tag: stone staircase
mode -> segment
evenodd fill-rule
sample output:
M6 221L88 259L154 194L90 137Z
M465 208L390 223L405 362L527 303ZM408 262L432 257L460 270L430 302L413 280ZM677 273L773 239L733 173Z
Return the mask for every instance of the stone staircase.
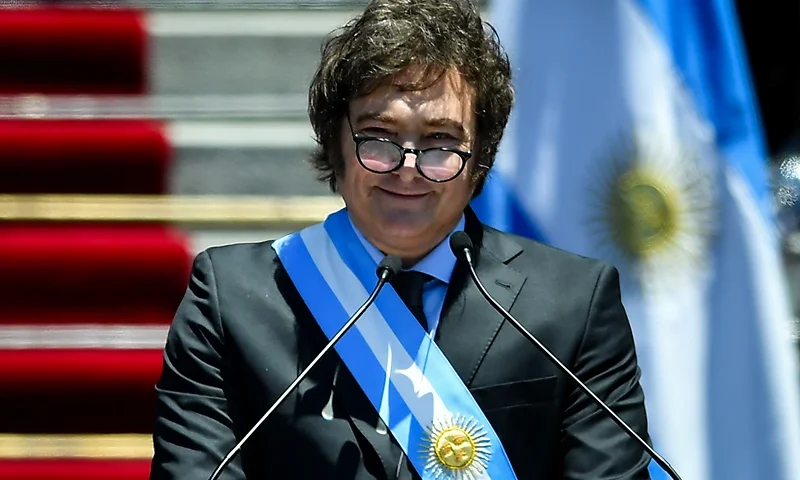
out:
M7 40L23 53L6 52L6 74L0 73L0 141L8 154L0 163L0 258L0 268L6 273L0 307L0 407L10 415L0 422L0 478L12 480L53 479L148 478L153 387L160 368L160 352L170 317L182 295L191 256L210 245L271 238L320 218L341 204L320 182L305 161L314 145L306 115L306 90L326 34L351 18L365 1L287 2L211 1L53 1L31 2L0 0L0 24L14 15L25 16L40 33ZM91 37L98 15L134 8L127 20L134 36L143 27L144 43L135 43L130 58L104 75L91 56L70 50L72 36L87 36L75 44L92 52L103 52L103 38ZM35 67L45 72L50 61L56 73L41 74L42 85L29 81L34 49L45 60ZM144 64L140 77L126 72L137 57L140 48ZM141 156L132 153L138 137L153 139ZM68 67L76 62L91 71L73 72ZM129 83L108 84L116 75Z

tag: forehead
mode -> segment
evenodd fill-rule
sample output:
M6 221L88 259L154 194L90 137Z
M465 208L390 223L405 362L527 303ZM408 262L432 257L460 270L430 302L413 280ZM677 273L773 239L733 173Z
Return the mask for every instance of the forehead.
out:
M362 116L372 116L390 114L401 119L412 117L442 117L469 125L472 124L474 96L473 90L458 72L451 70L432 82L430 78L424 78L422 69L408 69L400 74L389 78L368 94L352 101L350 109L351 117L355 120ZM420 83L425 88L417 88Z

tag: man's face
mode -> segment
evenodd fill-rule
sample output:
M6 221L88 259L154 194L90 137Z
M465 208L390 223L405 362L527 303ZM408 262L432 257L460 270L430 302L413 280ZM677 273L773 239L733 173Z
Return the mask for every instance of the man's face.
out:
M370 172L359 164L349 126L346 118L342 125L341 145L345 166L344 172L338 179L339 188L354 223L370 242L386 254L399 255L407 264L416 262L443 240L457 224L475 188L470 176L473 159L469 160L466 166L456 178L444 183L435 183L420 175L415 166L417 160L415 154L407 154L402 167L392 173L380 174ZM404 91L394 85L402 85L419 74L419 70L409 70L364 97L353 100L350 105L350 117L354 133L376 137L387 138L406 148L448 147L466 151L473 150L475 126L472 91L457 72L451 71L426 90Z

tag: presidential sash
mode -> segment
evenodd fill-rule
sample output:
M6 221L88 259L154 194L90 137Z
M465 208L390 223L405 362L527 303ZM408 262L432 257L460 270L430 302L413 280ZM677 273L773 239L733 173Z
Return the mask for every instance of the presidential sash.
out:
M465 385L438 347L427 334L391 286L387 283L375 302L341 339L335 349L423 480L476 479L515 480L516 476L497 436ZM332 338L367 298L377 282L376 264L360 242L344 210L329 215L324 222L274 241L273 247L300 294L327 337Z

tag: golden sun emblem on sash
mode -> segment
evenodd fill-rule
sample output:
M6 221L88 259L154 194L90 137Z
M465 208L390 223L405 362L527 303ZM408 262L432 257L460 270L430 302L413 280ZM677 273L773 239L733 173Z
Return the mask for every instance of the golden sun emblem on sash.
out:
M632 264L639 273L644 268L657 269L661 272L680 271L702 265L707 256L710 242L715 230L715 189L711 169L700 156L688 150L670 145L669 149L659 147L637 135L620 150L615 152L611 163L612 168L593 180L594 197L599 200L590 224L600 237L600 245L611 262Z
M458 415L434 421L428 429L426 439L421 449L425 460L425 470L438 480L469 480L478 477L486 471L491 454L491 443L487 432L480 423L473 419L462 415Z

